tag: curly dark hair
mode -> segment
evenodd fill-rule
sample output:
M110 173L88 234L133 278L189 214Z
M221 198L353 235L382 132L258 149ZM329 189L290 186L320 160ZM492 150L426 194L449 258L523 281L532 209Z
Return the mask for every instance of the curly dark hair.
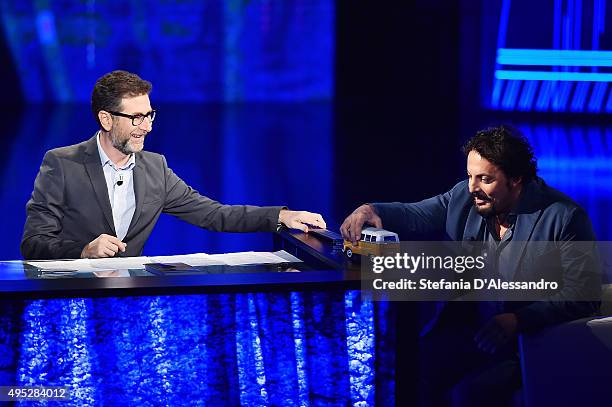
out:
M152 84L148 81L141 79L138 75L122 70L116 70L102 76L96 81L91 98L91 104L92 112L97 122L101 126L98 116L99 111L117 111L121 109L121 100L125 97L133 97L148 94L152 91Z
M522 133L516 128L506 125L501 126L493 127L478 131L462 148L463 152L468 155L470 151L475 151L481 156L500 168L504 172L506 176L512 179L521 178L524 183L536 178L537 168L537 163L532 147Z

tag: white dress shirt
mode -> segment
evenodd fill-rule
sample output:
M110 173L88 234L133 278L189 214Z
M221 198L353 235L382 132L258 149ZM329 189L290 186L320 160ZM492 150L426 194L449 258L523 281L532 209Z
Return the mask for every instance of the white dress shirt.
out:
M100 132L97 133L97 144L106 183L111 206L116 236L119 240L123 240L126 235L133 216L135 211L135 197L133 177L133 169L135 165L135 154L131 154L129 160L123 167L119 168L110 160L102 148L100 142Z

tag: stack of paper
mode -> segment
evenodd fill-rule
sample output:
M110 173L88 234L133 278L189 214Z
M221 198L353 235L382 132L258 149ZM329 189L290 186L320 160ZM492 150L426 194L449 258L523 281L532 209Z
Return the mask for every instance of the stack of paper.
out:
M205 253L199 253L182 255L162 256L121 257L97 259L84 259L49 261L29 261L25 263L38 268L42 271L53 272L97 272L107 270L144 269L146 263L183 263L192 266L226 265L231 266L253 264L275 264L291 262L301 262L301 260L284 251L272 252L246 252L209 255Z

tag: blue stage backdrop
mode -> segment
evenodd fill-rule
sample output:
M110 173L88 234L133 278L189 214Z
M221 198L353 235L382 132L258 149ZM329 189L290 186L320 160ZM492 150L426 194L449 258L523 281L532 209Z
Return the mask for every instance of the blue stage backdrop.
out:
M587 113L595 114L612 113L612 4L604 0L492 0L482 2L482 34L481 39L482 61L482 102L485 107L497 110Z
M180 104L159 104L153 96L152 103L159 110L153 129L145 141L145 149L165 155L171 168L190 185L204 195L228 204L280 205L322 213L329 221L333 200L332 176L334 147L332 133L332 112L330 103L251 103L216 105ZM28 106L20 118L16 133L11 135L12 142L1 151L0 168L0 213L9 214L2 219L3 232L0 241L0 260L21 258L19 247L25 219L25 205L31 194L35 178L46 150L80 142L94 135L96 126L88 105L81 105ZM270 233L231 234L206 231L167 215L162 215L145 248L145 255L178 254L201 252L214 253L253 250L272 250Z
M590 215L598 240L612 240L612 210L612 142L612 129L608 126L593 126L549 124L529 124L516 125L525 133L533 146L538 160L539 175L549 184L565 193L585 208Z
M153 82L156 101L302 101L331 99L333 90L334 28L335 9L333 0L289 0L285 1L243 0L135 0L127 2L95 0L36 1L0 0L2 25L17 68L25 99L29 102L88 102L95 79L116 68L132 71Z
M114 406L200 405L213 406L394 406L395 384L395 329L393 323L393 307L388 303L375 303L362 297L359 291L335 292L317 292L220 294L83 299L85 298L0 302L0 383L27 386L68 386L72 394L71 400L60 404L67 406L109 405Z

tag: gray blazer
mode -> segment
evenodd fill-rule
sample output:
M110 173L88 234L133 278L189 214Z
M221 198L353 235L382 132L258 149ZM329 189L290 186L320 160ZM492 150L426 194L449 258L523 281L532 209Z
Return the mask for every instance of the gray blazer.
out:
M79 258L83 247L103 233L116 236L109 197L95 137L81 143L48 151L45 155L35 182L31 198L26 205L27 216L21 246L21 253L25 259L44 259ZM275 231L281 207L261 207L242 205L224 205L199 194L176 175L168 166L164 155L143 151L136 154L136 164L133 171L136 208L124 241L127 245L126 252L120 256L139 256L162 211L208 230L233 232Z

